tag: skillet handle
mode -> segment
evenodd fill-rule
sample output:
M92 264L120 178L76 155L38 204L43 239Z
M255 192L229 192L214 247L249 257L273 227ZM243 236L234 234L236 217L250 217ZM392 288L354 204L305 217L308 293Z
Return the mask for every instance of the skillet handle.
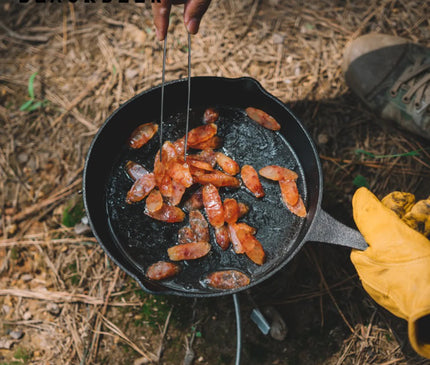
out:
M322 209L320 209L315 218L314 223L306 238L307 241L311 241L327 243L344 246L364 251L368 246L363 237L358 230L353 229L341 223L332 217Z

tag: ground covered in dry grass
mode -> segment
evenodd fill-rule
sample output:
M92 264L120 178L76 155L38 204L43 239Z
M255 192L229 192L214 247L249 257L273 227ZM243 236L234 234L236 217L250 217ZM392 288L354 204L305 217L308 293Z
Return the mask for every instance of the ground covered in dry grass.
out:
M233 305L230 297L199 300L154 296L145 293L107 257L90 234L65 225L64 212L74 208L66 217L74 225L73 214L82 210L79 193L84 159L91 140L102 123L123 102L161 81L162 45L156 41L148 4L21 4L12 1L1 3L0 10L0 364L140 364L154 362L169 364L233 364L235 350ZM350 200L357 185L366 184L380 197L393 190L405 190L415 193L419 199L427 196L430 167L428 143L378 119L346 88L341 72L342 51L348 41L371 31L396 35L430 46L429 5L427 1L328 1L310 2L270 0L214 0L197 36L193 37L192 74L232 77L250 76L256 79L271 93L286 103L309 130L318 148L323 165L325 185L323 207L341 221L352 225ZM362 289L345 249L309 244L283 271L265 284L241 296L244 325L243 364L423 364L430 363L415 355L408 345L405 323L377 306ZM180 12L178 7L172 15L168 41L167 80L186 77L187 43ZM251 298L262 308L275 307L288 325L287 337L280 342L261 334L248 317L253 307Z

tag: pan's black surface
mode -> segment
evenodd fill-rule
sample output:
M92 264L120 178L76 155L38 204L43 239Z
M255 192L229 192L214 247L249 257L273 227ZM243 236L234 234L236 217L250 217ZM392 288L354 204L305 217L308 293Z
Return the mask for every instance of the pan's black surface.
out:
M301 124L281 102L263 90L255 80L247 78L229 79L210 77L192 78L190 128L200 125L203 112L208 106L215 106L220 112L218 135L224 138L223 151L235 159L240 165L250 164L257 169L270 164L282 165L299 173L298 186L308 211L308 217L302 219L290 213L281 202L278 184L261 178L267 196L258 200L244 188L231 190L221 189L221 198L232 197L251 206L251 212L242 219L258 229L257 237L264 247L267 257L266 263L260 268L243 255L235 255L231 249L224 252L214 243L209 255L198 260L182 263L182 271L176 278L161 282L152 282L145 277L145 270L154 262L168 259L166 250L175 244L179 228L188 224L187 220L176 224L168 224L156 221L143 214L144 202L132 205L125 204L124 198L132 183L125 173L124 165L127 160L133 160L152 170L154 157L158 147L158 138L154 138L141 149L132 151L126 147L126 141L133 129L140 124L151 121L159 122L160 87L154 88L137 96L119 108L105 123L97 134L89 151L84 173L84 200L93 231L102 246L113 260L138 281L146 291L171 293L188 296L210 296L228 294L241 290L215 291L205 286L203 280L206 275L214 270L237 268L251 277L251 286L260 283L280 269L291 259L307 240L325 241L365 249L364 241L357 232L347 228L319 210L322 196L322 173L317 153L309 136ZM165 115L170 116L164 126L163 139L175 140L185 134L186 81L180 80L165 85ZM273 116L281 125L281 132L273 132L261 127L247 117L244 110L248 105L264 110Z

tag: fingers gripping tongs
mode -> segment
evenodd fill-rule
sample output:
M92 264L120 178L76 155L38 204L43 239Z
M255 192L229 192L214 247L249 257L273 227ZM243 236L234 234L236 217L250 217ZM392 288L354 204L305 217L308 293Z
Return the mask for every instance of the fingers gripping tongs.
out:
M188 32L188 60L187 95L186 123L184 153L184 159L186 162L187 152L187 144L189 125L190 103L191 77L191 36ZM164 96L165 76L166 54L167 34L164 40L163 51L162 74L161 97L160 125L159 129L160 137L159 141L160 143L160 162L162 158L163 134L164 110Z

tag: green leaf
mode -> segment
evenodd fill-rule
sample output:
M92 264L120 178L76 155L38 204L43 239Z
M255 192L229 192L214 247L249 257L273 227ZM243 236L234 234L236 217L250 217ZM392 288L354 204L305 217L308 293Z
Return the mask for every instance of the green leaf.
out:
M38 101L36 102L29 107L28 110L29 112L33 111L42 107L42 102L40 101Z
M36 76L38 72L35 72L30 76L28 84L28 92L31 99L33 99L35 98L34 89L34 81Z
M361 154L366 155L373 158L376 156L373 153L366 151L362 149L356 149L355 152L355 154L359 155Z
M34 100L32 99L28 100L28 101L21 105L20 110L21 111L25 111L29 109L32 104Z
M197 331L195 334L195 335L197 338L201 338L202 336L201 332Z
M415 156L419 156L420 154L421 149L417 150L415 150L400 154L389 155L385 157L398 157ZM381 156L384 157L386 156Z
M356 149L355 152L357 154L362 154L370 157L375 159L390 158L398 157L415 156L420 155L420 153L419 152L423 150L421 149L415 150L403 153L398 154L382 155L376 155L370 152L360 149Z
M82 220L85 214L84 206L83 201L81 197L72 198L67 204L63 212L62 223L64 225L67 227L73 227Z
M366 178L360 174L356 176L353 181L353 185L354 185L358 187L364 187L369 188L369 184Z
M13 355L14 358L18 360L22 360L23 363L27 363L30 360L31 356L31 351L21 346L18 346L15 351Z

